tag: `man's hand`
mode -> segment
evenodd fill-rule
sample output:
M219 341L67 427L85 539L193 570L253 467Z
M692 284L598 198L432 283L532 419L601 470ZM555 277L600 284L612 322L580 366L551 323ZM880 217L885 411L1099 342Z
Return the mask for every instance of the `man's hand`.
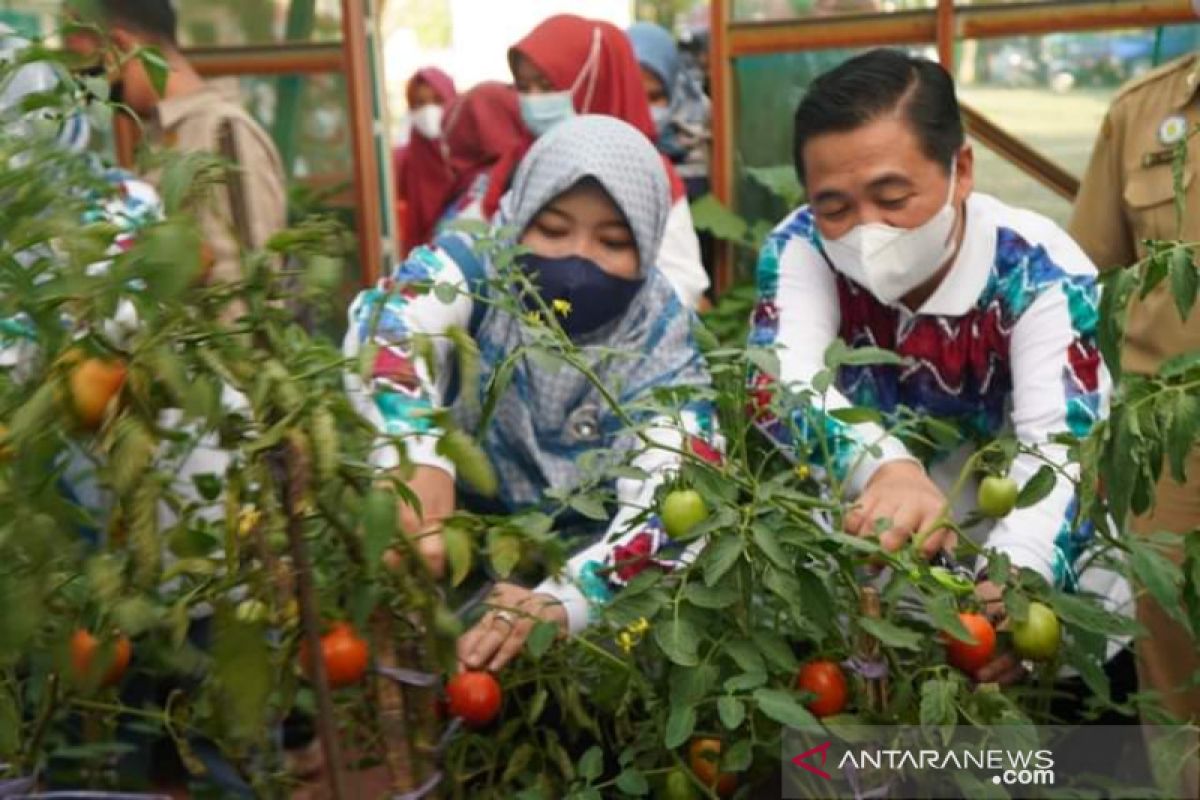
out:
M893 552L901 548L916 534L930 532L920 544L921 553L927 558L944 549L952 550L957 542L953 531L947 528L931 529L941 518L948 505L945 497L919 464L909 461L889 462L878 468L867 484L855 507L847 516L845 525L847 532L862 537L873 535L878 520L890 520L890 527L880 534L880 543L886 551Z
M407 485L420 502L420 511L403 501L399 502L399 522L404 532L414 540L415 547L435 577L441 577L445 570L445 547L441 532L443 523L455 510L456 499L454 479L448 472L436 467L417 465ZM395 563L399 556L394 549L385 554L385 563Z
M1011 651L1005 650L996 653L990 662L978 670L974 677L979 683L996 683L1002 686L1008 686L1019 682L1025 678L1026 671L1019 658ZM981 581L976 588L976 595L983 604L984 613L994 626L998 626L1006 619L1006 612L1003 603L1003 589L992 581Z
M498 671L517 656L534 627L540 620L557 624L562 635L567 631L567 617L565 608L554 598L510 583L499 583L488 601L492 608L476 625L459 639L457 649L460 669Z

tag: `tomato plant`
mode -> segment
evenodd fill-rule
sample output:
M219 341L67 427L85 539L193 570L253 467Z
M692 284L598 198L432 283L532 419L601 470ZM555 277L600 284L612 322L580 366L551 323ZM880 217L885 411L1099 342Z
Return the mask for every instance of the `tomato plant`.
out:
M449 713L464 720L469 725L475 727L484 727L497 716L501 705L501 692L500 685L490 673L475 671L463 671L451 678L446 687Z
M831 716L844 710L847 704L848 686L844 673L839 665L830 661L813 661L803 665L796 679L796 688L814 695L813 699L808 702L807 707L817 717Z
M80 629L75 631L70 640L70 660L72 671L77 681L84 684L94 680L99 687L112 686L120 682L128 667L132 657L132 645L129 639L123 635L119 635L109 642L103 643L87 630Z
M737 777L733 774L719 771L719 766L723 743L717 739L697 738L692 741L688 749L688 763L690 768L705 786L713 788L720 797L731 797L737 786Z

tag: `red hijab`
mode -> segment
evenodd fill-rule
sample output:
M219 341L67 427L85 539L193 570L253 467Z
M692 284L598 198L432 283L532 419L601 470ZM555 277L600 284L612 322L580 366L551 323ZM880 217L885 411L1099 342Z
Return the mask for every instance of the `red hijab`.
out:
M454 180L444 205L448 205L467 191L479 176L489 170L508 153L529 147L533 140L523 123L519 109L517 93L512 86L497 82L484 82L467 91L447 110L443 127L444 142L449 153Z
M546 76L558 92L570 90L574 85L573 104L577 113L614 116L636 127L653 142L657 136L645 92L641 70L630 43L623 31L609 23L569 14L560 14L546 19L509 50L510 67L514 67L517 56L524 57ZM489 217L494 214L517 166L532 143L531 138L501 159L492 173L488 193L483 202L484 213ZM666 160L674 201L685 195L683 184ZM579 80L586 66L590 72Z
M429 241L444 208L446 195L454 177L443 153L440 141L428 139L414 129L408 146L395 151L394 156L400 196L404 206L402 230L405 251ZM424 82L431 86L438 95L440 103L446 107L456 100L457 94L453 80L444 72L434 67L426 67L416 72L407 84L406 95L411 109L418 82Z

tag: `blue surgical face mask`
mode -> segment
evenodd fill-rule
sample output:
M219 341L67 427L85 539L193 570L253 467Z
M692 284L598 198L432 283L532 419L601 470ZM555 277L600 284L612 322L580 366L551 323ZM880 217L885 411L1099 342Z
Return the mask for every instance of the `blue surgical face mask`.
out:
M522 93L519 97L520 112L526 127L535 137L539 137L559 123L576 116L572 95L572 91L568 91L545 93Z
M658 138L661 139L666 132L669 125L671 116L669 106L663 105L652 105L650 108L652 120L654 124L656 132Z
M581 256L551 258L527 253L522 259L523 270L536 287L543 303L554 312L560 325L568 336L574 338L593 332L623 316L644 284L644 279L623 279L608 274L594 262ZM527 310L541 312L541 307L534 297L524 296L523 302Z

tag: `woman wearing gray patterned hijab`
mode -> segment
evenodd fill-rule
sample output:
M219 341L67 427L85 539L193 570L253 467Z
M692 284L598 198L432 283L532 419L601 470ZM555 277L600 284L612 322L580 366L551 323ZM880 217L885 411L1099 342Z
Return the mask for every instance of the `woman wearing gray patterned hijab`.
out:
M440 433L429 424L429 411L448 406L458 425L479 439L499 479L497 500L507 511L539 506L548 491L568 491L586 481L585 456L608 453L653 477L616 482L617 513L569 561L564 571L531 589L508 583L497 584L487 616L460 640L459 657L466 667L498 669L517 654L537 619L551 620L572 634L583 629L618 588L648 566L667 569L691 555L671 543L655 515L645 516L659 484L677 465L677 453L686 446L715 457L712 409L705 403L692 403L669 414L636 413L656 387L706 386L710 380L691 335L693 317L655 266L672 200L662 161L641 132L613 117L583 116L563 123L539 139L520 165L491 237L524 249L517 266L536 290L477 255L477 238L462 232L440 237L433 248L420 248L388 279L360 294L351 307L345 351L354 360L368 344L375 354L368 380L346 378L354 403L387 439L376 451L375 462L384 471L398 467L397 438L416 467L409 485L421 500L423 518L406 508L403 521L435 571L444 563L439 524L456 506L454 466L436 451ZM456 325L468 331L480 348L480 383L452 393L446 379L454 356L448 347L437 347L433 381L425 363L412 358L411 336L443 334ZM546 338L547 313L552 315L596 380L569 366L547 365L545 359L509 356ZM483 388L505 363L513 364L510 382L485 423L481 416ZM448 283L460 290L452 303L442 303L424 287ZM631 415L640 427L635 434L626 421Z

